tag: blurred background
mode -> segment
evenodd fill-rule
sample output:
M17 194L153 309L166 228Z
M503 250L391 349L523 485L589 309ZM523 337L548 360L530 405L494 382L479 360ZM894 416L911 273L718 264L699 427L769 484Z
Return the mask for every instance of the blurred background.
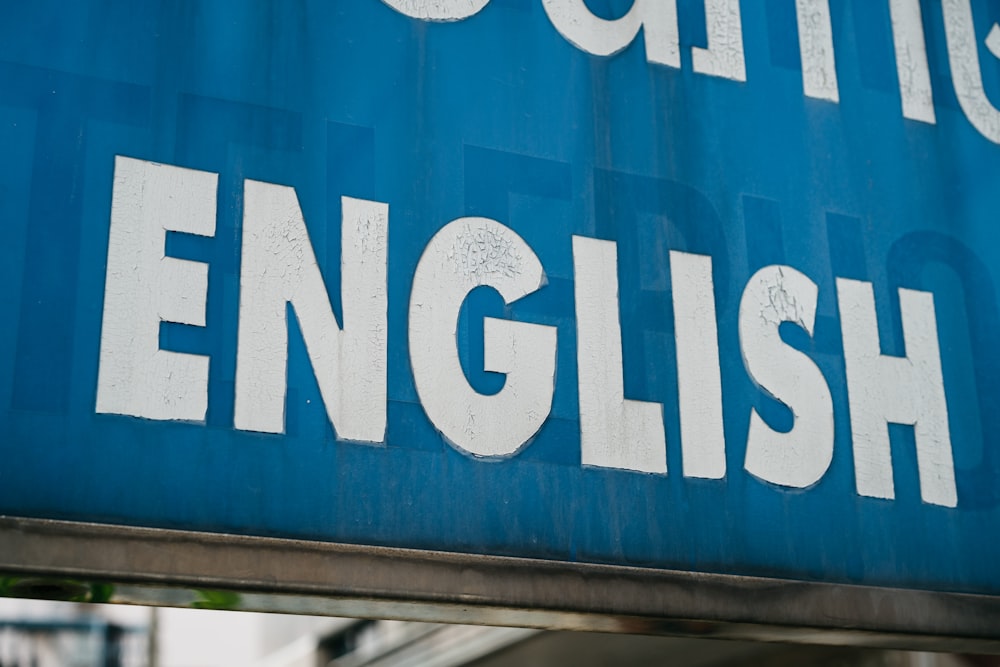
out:
M581 667L678 665L706 667L737 665L797 665L885 667L976 667L1000 664L993 656L965 656L846 647L807 646L699 639L540 631L525 629L287 615L201 609L164 608L0 598L0 667L418 667L533 667L547 665L572 665Z

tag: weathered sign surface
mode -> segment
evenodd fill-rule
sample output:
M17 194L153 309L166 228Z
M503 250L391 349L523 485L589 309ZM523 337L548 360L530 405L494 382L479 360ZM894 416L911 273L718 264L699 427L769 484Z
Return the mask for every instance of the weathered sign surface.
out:
M9 2L0 12L0 185L0 515L658 569L951 593L1000 594L1000 449L996 414L1000 406L998 193L1000 151L1000 4L985 0L677 0L339 0L249 2Z

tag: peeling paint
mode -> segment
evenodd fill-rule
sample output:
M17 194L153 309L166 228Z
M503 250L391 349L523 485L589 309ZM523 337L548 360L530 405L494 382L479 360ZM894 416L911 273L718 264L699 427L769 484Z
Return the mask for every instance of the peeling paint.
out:
M703 74L743 82L747 81L744 51L741 13L739 0L704 0L708 41L708 48L692 47L693 71Z
M803 89L807 97L839 102L839 95L830 11L829 0L796 0L796 9L802 67Z
M907 118L931 124L936 123L931 82L924 33L922 13L919 0L890 0L891 21L903 115Z
M512 278L523 272L523 259L517 242L512 239L509 228L485 219L476 219L475 222L464 223L460 233L456 235L448 255L454 266L454 273L472 285L487 285L493 280L501 277Z

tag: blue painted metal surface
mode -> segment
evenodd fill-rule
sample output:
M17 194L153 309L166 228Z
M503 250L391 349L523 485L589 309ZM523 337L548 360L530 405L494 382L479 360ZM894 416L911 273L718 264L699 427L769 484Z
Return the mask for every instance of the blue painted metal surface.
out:
M964 116L952 91L940 4L922 2L938 124L902 119L887 2L832 1L840 104L803 97L793 1L744 2L747 84L693 73L689 47L706 43L701 2L681 1L682 69L647 64L641 39L612 59L587 55L561 38L536 0L496 0L468 21L445 24L412 21L376 0L276 2L36 2L0 6L0 513L4 514L813 580L1000 594L1000 447L995 420L1000 391L997 200L1000 148L979 134ZM338 313L341 195L390 203L388 429L385 447L339 442L330 425L293 317L285 435L253 434L232 428L243 182L246 177L294 186ZM469 379L480 392L497 391L502 380L482 368L482 315L505 316L559 327L554 410L533 443L509 461L482 461L460 454L437 433L418 403L407 350L407 309L413 273L426 242L448 221L466 215L489 216L515 229L537 252L549 278L546 288L507 309L488 289L472 294L463 312L459 341ZM207 327L162 325L162 348L211 356L207 424L173 423L94 413L115 154L220 173L216 237L169 236L167 254L210 263ZM911 429L892 427L896 500L859 497L855 483L834 277L858 278L874 283L885 354L903 354L896 286L934 292L958 490L956 509L921 502ZM744 370L736 327L740 294L750 274L771 263L791 264L821 288L815 338L792 339L814 358L831 386L837 438L830 471L811 489L791 490L764 483L742 470L750 412L756 406L774 426L790 427L790 412L757 389ZM669 475L658 476L580 466L571 238L573 233L618 241L626 397L664 403ZM715 264L728 471L725 480L686 479L682 474L667 250L710 254ZM980 41L1000 15L996 2L973 1ZM1000 62L981 51L986 92L1000 101ZM625 13L630 2L588 2L608 18Z

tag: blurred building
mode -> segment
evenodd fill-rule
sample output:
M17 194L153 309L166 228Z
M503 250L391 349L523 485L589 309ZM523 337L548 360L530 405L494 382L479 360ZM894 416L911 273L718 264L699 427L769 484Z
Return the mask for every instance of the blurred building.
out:
M209 610L135 607L7 599L0 599L0 667L463 667L540 667L549 665L658 667L663 666L704 667L810 665L821 667L983 667L1000 664L996 658L841 647L790 645L701 639L539 631L527 629L283 615Z
M150 646L149 612L137 609L116 609L106 605L95 605L17 600L0 600L0 667L144 667L149 664Z

